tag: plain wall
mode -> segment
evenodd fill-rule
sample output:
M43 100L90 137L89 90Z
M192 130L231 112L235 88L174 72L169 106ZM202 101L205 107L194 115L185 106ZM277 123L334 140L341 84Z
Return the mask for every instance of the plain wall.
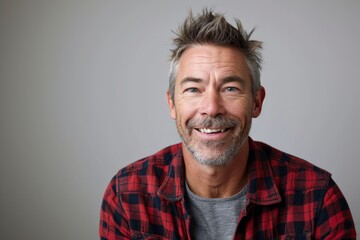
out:
M329 171L347 198L358 228L360 224L359 170L360 116L358 94L360 87L359 79L360 35L360 1L241 1L144 1L52 1L0 0L0 222L1 239L98 239L98 227L100 206L103 193L112 176L128 163L151 154L164 147L179 141L174 122L170 119L165 97L172 33L183 20L190 8L196 13L206 5L225 13L230 22L234 16L241 19L246 29L256 28L254 38L264 41L262 82L267 91L262 115L254 120L251 137L303 158Z

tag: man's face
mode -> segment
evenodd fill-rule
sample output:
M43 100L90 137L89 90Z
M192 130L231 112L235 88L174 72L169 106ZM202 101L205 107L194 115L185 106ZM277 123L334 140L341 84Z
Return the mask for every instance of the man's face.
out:
M180 58L175 85L174 102L168 94L168 101L172 118L176 119L176 123L178 131L186 147L183 151L188 151L196 160L202 164L210 166L220 166L232 160L240 150L248 136L251 125L252 117L256 117L260 114L262 102L265 94L263 88L253 97L252 90L251 76L249 72L243 56L238 50L232 48L209 45L197 45L186 50Z

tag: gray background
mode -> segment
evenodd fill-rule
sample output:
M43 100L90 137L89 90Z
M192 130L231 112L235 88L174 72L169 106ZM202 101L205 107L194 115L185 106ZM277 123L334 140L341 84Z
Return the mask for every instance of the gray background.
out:
M167 85L168 59L173 29L183 20L190 7L196 12L206 5L225 13L232 22L232 17L239 17L247 29L257 28L253 37L264 41L264 62L262 81L267 90L263 113L254 123L251 136L309 161L331 172L347 198L359 229L360 224L359 173L359 127L360 117L359 108L360 4L356 1L197 1L193 4L189 1L42 1L0 0L0 112L0 231L2 239L97 239L99 209L105 187L118 169L133 161L153 153L166 146L179 141L174 123L170 118L165 99Z

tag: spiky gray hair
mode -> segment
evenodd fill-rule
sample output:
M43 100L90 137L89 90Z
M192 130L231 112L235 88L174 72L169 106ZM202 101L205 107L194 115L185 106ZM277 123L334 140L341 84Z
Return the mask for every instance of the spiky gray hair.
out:
M183 24L179 26L179 28L173 41L175 48L171 50L169 80L169 92L172 99L174 101L175 81L178 68L179 60L185 50L192 46L202 44L228 47L232 47L240 50L243 54L252 78L252 91L254 96L261 85L260 80L260 75L262 59L261 52L262 46L262 42L250 39L254 29L248 33L244 29L240 20L235 18L236 28L227 22L223 14L213 12L213 10L204 9L201 13L196 16L190 11Z

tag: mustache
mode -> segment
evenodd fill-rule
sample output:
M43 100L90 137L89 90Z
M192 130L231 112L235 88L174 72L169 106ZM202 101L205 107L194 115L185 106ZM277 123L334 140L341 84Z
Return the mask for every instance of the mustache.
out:
M189 130L195 128L231 128L236 126L237 125L241 124L241 123L238 119L225 117L224 116L220 116L214 117L206 116L202 118L192 119L189 120L187 126L187 130Z

